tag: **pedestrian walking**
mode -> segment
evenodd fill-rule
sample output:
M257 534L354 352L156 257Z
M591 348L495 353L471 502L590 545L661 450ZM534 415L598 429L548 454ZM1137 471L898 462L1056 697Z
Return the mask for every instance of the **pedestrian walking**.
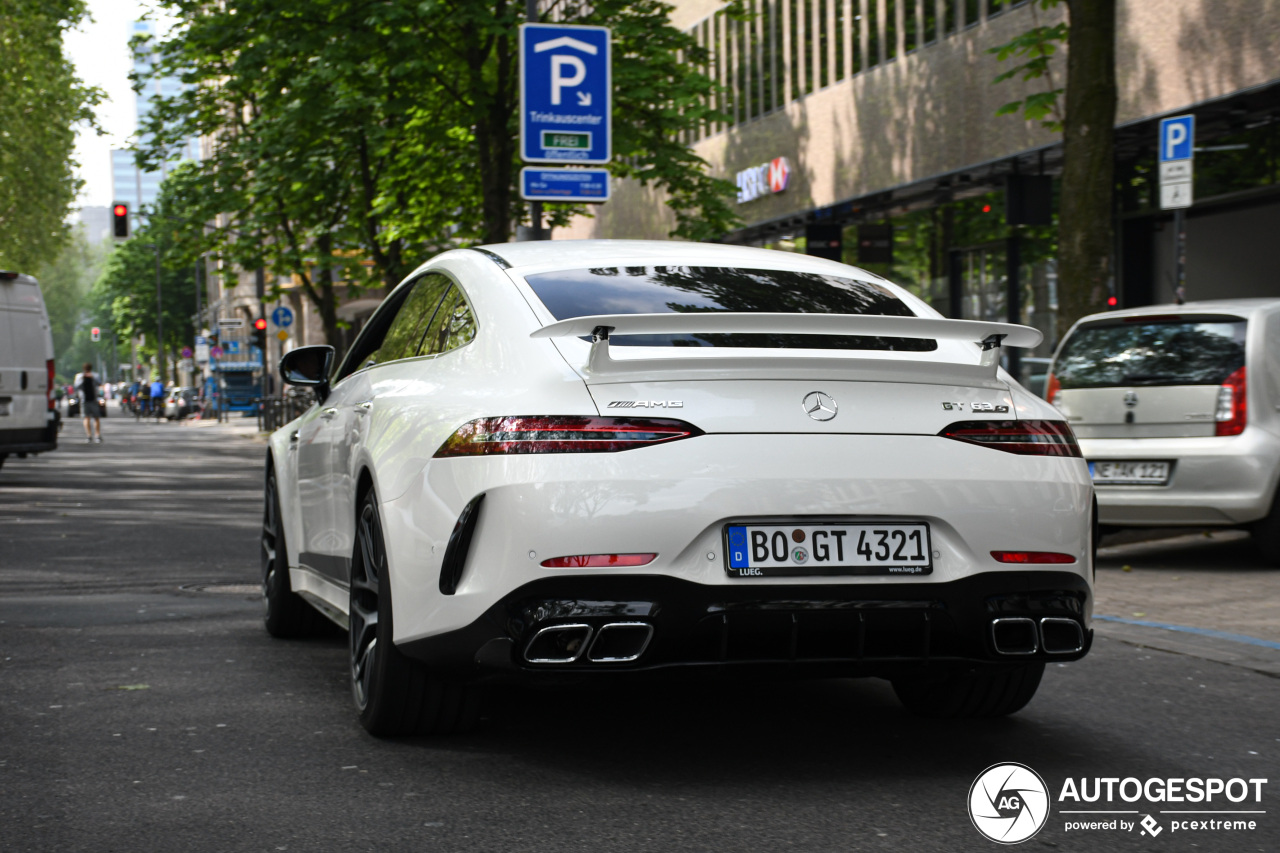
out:
M80 398L81 409L86 437L86 443L102 443L100 420L102 414L99 403L99 394L100 384L94 375L92 363L84 363L83 372L76 377L74 387Z

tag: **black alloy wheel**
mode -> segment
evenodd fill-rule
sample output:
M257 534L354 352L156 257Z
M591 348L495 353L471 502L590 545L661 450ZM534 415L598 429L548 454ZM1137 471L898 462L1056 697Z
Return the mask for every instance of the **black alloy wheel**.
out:
M326 618L292 591L288 568L288 556L276 478L268 460L268 470L265 483L261 548L264 624L268 633L277 638L295 638L313 636L323 633L327 628Z
M356 540L351 569L349 619L350 668L353 698L363 727L375 736L395 736L417 734L444 734L470 730L479 714L478 692L469 685L444 681L434 676L424 665L403 655L393 644L392 606L386 551L376 498L371 488L363 497L357 515Z

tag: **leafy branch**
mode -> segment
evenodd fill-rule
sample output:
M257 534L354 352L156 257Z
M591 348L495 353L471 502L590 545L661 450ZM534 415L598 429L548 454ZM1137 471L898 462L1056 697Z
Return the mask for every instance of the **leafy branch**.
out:
M1035 26L1004 44L991 48L986 52L997 55L998 61L1022 60L1019 64L995 77L992 84L998 84L1017 77L1024 82L1043 79L1048 87L1046 91L1033 93L1024 98L1006 103L995 112L997 116L1022 114L1024 119L1036 122L1052 132L1061 132L1065 121L1059 99L1066 89L1056 84L1051 61L1068 39L1070 26L1065 21L1051 26L1039 25L1038 20ZM1063 0L1038 0L1030 6L1034 17L1037 8L1048 10L1058 6Z

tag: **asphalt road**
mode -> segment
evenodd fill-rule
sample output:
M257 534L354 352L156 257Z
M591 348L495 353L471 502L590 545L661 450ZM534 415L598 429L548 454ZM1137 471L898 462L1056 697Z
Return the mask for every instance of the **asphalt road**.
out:
M378 741L360 729L350 704L343 638L290 642L271 640L260 627L258 602L246 586L257 582L262 446L227 428L139 424L112 417L102 446L75 444L77 423L64 430L64 448L38 459L9 459L0 472L0 851L732 851L989 850L967 816L966 801L975 776L992 764L1015 760L1038 770L1055 796L1068 777L1268 777L1261 804L1214 803L1214 807L1262 810L1253 831L1066 831L1061 803L1026 849L1101 850L1280 850L1280 680L1250 667L1149 648L1140 625L1123 641L1102 632L1088 659L1050 669L1034 702L1016 717L997 721L935 722L907 716L881 682L731 683L559 692L508 689L492 696L480 729L464 737ZM1222 566L1179 562L1179 575L1210 578ZM1173 807L1142 803L1112 805L1146 814Z

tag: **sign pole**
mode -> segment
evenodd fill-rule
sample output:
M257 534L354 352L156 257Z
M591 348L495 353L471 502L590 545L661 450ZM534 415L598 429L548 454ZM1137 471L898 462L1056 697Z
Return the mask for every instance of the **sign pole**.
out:
M531 226L528 235L528 239L533 241L549 239L550 235L543 233L543 203L539 200L529 201L530 217ZM526 22L531 23L538 23L538 0L526 0Z
M1159 124L1158 144L1160 208L1173 211L1173 242L1174 300L1178 305L1186 301L1186 228L1185 209L1193 204L1193 181L1195 122L1194 114L1165 118Z

